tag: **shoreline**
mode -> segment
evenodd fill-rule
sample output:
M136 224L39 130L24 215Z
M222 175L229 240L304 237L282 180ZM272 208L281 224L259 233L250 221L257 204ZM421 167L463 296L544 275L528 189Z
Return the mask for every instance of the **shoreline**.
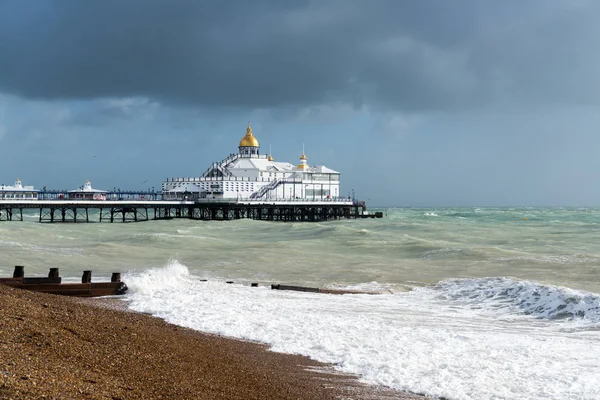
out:
M30 292L0 285L0 301L3 305L0 315L0 370L3 380L0 384L0 398L41 398L128 399L132 398L209 399L423 399L423 396L362 383L357 377L335 371L333 365L320 363L304 356L270 352L267 345L197 331L170 324L159 318L129 310L123 300L116 298L74 298Z

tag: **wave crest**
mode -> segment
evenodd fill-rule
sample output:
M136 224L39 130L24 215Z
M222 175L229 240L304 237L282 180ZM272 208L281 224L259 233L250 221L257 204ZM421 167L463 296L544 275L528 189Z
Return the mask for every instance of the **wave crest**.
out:
M600 323L600 295L593 293L582 292L567 288L540 284L528 281L523 281L502 277L496 278L460 279L453 279L442 281L435 286L435 290L442 299L466 303L484 305L498 309L506 309L510 311L545 319L554 320L564 320L588 322L595 324Z
M150 294L158 291L162 291L166 288L171 288L176 291L180 285L182 280L189 278L189 272L187 267L175 259L170 259L165 267L153 268L140 272L127 274L124 278L131 293Z

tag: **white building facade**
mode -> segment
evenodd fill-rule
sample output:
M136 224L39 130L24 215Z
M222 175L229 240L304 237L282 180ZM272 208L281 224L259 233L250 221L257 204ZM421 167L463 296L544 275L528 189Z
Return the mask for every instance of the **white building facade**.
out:
M245 135L240 141L237 153L233 153L221 161L213 163L200 177L168 178L162 185L163 196L164 200L177 199L190 200L201 199L274 200L334 201L340 197L340 173L321 165L309 166L307 156L303 153L298 164L275 161L271 155L261 155L259 142L253 135L252 129L249 124Z
M38 190L35 190L33 186L23 186L21 180L17 178L14 185L0 185L0 199L5 199L34 200L38 199Z
M69 191L69 199L74 200L106 200L106 195L107 191L92 188L91 182L87 179L83 186L77 189Z

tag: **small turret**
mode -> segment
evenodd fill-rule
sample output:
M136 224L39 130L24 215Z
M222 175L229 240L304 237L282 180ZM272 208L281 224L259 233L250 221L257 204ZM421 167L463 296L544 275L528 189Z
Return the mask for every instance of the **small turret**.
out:
M274 158L272 157L271 146L269 146L269 152L268 161L274 161Z
M300 164L296 167L299 169L308 169L309 167L307 163L307 158L305 154L302 154L300 158Z

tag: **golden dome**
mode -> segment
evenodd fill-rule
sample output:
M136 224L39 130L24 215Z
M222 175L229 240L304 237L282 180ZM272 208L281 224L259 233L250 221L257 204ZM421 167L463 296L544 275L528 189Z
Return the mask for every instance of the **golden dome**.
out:
M300 160L307 160L307 158L305 154L302 154L300 158Z
M268 161L274 161L274 158L270 155L269 154Z
M252 128L250 127L250 123L249 123L246 131L246 135L241 139L239 146L242 147L259 147L259 143L257 139L253 136L252 132Z
M299 169L303 169L308 168L308 165L306 164L300 164L296 167Z

